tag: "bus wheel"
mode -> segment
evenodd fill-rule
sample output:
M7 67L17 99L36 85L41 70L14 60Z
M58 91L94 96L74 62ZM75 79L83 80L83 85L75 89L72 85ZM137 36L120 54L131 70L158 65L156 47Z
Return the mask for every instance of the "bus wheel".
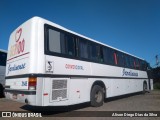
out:
M91 91L91 106L96 107L102 106L104 101L104 95L103 88L102 87L98 85L94 85Z
M145 81L143 84L143 93L144 95L147 91L147 83Z

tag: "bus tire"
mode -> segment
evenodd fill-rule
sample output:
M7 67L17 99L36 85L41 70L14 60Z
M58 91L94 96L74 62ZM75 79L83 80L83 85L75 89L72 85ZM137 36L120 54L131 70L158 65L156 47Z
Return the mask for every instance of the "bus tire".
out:
M104 101L104 95L103 88L102 87L98 85L94 85L91 91L91 97L90 95L91 99L90 97L91 101L91 106L96 107L102 106Z
M143 82L143 93L144 95L147 91L147 83L145 82Z

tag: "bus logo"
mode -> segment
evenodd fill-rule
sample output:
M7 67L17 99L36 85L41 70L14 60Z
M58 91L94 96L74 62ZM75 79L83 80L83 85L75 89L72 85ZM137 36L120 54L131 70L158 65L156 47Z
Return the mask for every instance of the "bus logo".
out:
M51 71L53 66L50 64L53 62L49 61L48 62L48 70Z
M122 76L133 76L138 77L138 72L133 72L132 70L128 70L128 71L124 68L122 72Z
M25 48L25 42L24 38L21 37L22 33L22 28L21 28L17 30L15 34L15 43L12 45L11 46L9 52L9 56L12 57L19 54L23 53Z
M22 28L20 28L20 29L16 31L15 37L15 41L18 42L20 39L22 32Z
M66 69L79 70L84 70L83 66L79 65L70 64L66 64L65 67Z
M53 73L54 67L54 62L52 61L46 61L46 73Z
M8 70L8 74L13 71L17 71L20 70L25 69L26 65L26 63L21 64L17 65L15 63L12 67L9 63Z

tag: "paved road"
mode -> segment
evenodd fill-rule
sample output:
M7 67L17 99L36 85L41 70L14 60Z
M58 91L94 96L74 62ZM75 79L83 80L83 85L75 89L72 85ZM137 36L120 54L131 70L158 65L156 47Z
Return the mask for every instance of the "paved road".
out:
M137 94L120 97L111 99L107 99L103 106L95 108L96 107L90 107L88 103L78 105L69 107L48 107L44 108L40 107L33 107L20 103L8 100L4 98L1 98L0 101L0 111L16 111L33 112L37 112L41 111L43 115L47 116L45 118L41 118L47 120L53 118L59 120L73 120L76 118L74 117L56 117L59 116L68 116L72 115L76 116L84 116L90 114L91 116L94 115L92 116L100 115L97 113L104 113L98 111L160 111L160 91L153 91L150 93L148 93L144 95L142 94ZM116 119L118 118L108 117L110 118L104 117L97 117L99 118L91 117L87 117L88 120L95 119L93 120L99 119L103 120L108 119ZM138 119L145 120L151 120L151 119L155 120L159 120L160 118L156 117L142 117ZM135 119L136 117L130 118L132 117L121 117L117 119ZM78 117L75 119L81 119L79 120L86 119L87 118L83 117L83 118ZM65 110L67 110L70 112L61 112ZM20 119L25 119L23 118L17 118ZM106 113L107 114L110 112ZM37 120L39 119L38 117Z

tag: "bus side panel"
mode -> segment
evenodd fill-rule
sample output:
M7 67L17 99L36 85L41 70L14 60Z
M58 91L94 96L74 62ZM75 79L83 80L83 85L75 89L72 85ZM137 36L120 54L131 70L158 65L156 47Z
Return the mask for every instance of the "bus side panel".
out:
M68 104L69 96L68 98L69 93L67 92L69 92L68 87L69 89L69 82L68 78L44 78L43 85L43 89L44 87L42 94L43 92L42 98L43 96L43 105L41 106L67 106Z
M36 91L36 105L39 106L43 106L43 99L41 98L43 98L44 84L44 79L42 78L37 78L37 82Z
M77 104L87 102L91 101L90 100L90 95L91 87L94 81L95 81L94 79L82 78L45 78L44 81L44 85L43 83L44 88L42 93L46 95L43 95L43 106L65 106ZM63 98L64 93L62 94L61 92L60 94L57 92L60 90L65 90L65 87L64 88L60 88L54 89L53 86L63 86L63 82L59 82L62 81L67 81L67 94L65 99L65 97ZM57 91L56 93L52 92L54 91ZM55 81L58 81L56 84ZM58 85L58 83L62 83L60 84Z
M93 81L93 79L91 78L71 78L70 80L69 95L69 103L70 105L75 104L83 103L85 102L89 102L90 100L90 94L91 88Z
M112 92L111 97L118 96L118 95L122 95L132 93L139 92L143 90L143 81L145 80L141 79L143 80L139 79L112 79L112 83L111 88L112 86Z
M90 64L89 62L85 62L78 60L70 59L59 57L52 56L46 55L45 65L46 69L45 67L45 73L47 74L66 75L90 75L91 73ZM53 69L50 69L51 68Z
M53 106L53 103L50 103L51 92L52 82L52 78L44 78L43 81L43 92L42 90L43 95L42 93L43 105L41 106L50 106L48 105Z
M95 63L91 63L91 73L92 71L91 75L96 75L110 77L105 79L112 81L109 87L110 87L112 92L109 92L109 96L107 94L107 97L113 97L116 96L126 94L137 92L139 92L143 90L143 81L146 81L148 86L148 80L146 80L147 76L147 73L145 71L141 71L127 68L119 67L115 66L105 65ZM129 74L125 74L128 73L133 73L136 75ZM106 81L103 82L107 85ZM108 92L107 90L106 94Z

